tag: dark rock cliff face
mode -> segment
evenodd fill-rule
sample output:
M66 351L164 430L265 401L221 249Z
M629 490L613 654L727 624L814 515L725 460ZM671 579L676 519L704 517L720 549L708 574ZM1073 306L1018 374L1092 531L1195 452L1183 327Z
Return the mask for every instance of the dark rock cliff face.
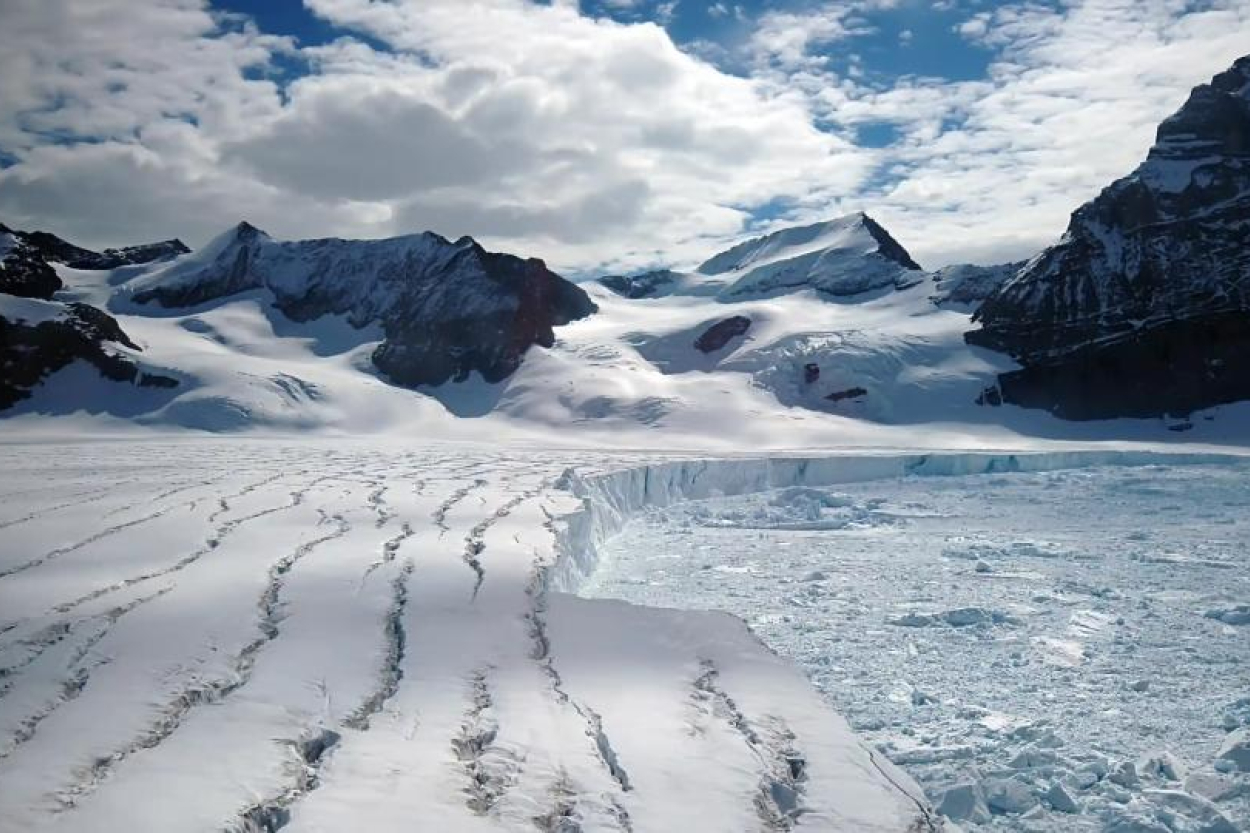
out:
M179 383L174 378L143 372L132 360L107 350L106 343L118 343L137 350L137 346L124 333L114 318L96 308L79 302L60 306L60 314L34 323L0 316L0 411L30 396L30 390L49 375L80 359L92 365L107 379L132 383L144 387L173 387Z
M4 249L0 251L0 293L28 298L49 299L64 286L54 268L36 248L15 237L0 237Z
M1162 123L1148 158L1133 174L1116 182L1074 213L1064 239L1038 256L988 298L973 317L982 328L967 334L967 342L1011 354L1024 368L1000 378L1000 393L1005 402L1048 409L1065 418L1084 419L1182 414L1213 405L1250 398L1250 373L1244 372L1250 347L1250 56L1196 89L1178 112Z
M529 346L554 344L554 328L589 315L597 309L583 290L547 269L542 261L488 252L467 236L453 243L431 232L386 240L352 241L333 239L279 242L244 222L209 245L204 251L140 282L131 298L138 304L156 303L165 307L190 307L252 289L269 289L276 307L294 321L308 321L327 314L342 314L356 327L380 323L386 338L373 355L374 365L393 381L404 385L437 384L466 379L473 370L494 383L515 372Z

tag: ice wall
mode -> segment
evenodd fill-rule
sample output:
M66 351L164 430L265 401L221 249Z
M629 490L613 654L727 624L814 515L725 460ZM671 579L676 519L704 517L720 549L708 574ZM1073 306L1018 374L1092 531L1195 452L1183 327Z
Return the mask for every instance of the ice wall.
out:
M1099 466L1195 465L1225 463L1238 458L1215 453L1172 453L1112 450L911 454L784 456L662 461L605 473L582 475L572 469L566 470L557 485L581 500L581 507L563 517L557 527L556 562L546 576L549 589L573 593L597 566L601 545L635 514L650 507L665 507L681 501L743 494L795 486L821 487L844 483L912 476L949 476L1017 472L1036 472Z

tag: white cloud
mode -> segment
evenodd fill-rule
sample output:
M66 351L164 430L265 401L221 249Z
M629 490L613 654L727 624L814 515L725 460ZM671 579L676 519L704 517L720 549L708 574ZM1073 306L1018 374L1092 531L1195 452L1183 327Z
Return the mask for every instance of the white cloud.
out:
M97 245L179 234L194 244L244 216L281 237L337 235L379 236L431 228L451 236L471 234L496 247L545 257L556 266L575 269L696 260L740 231L752 206L791 205L790 221L861 209L874 213L926 264L1023 256L1056 238L1072 209L1140 160L1160 119L1180 104L1189 88L1227 66L1244 49L1250 14L1245 2L1195 4L1169 0L1083 0L1055 8L1016 3L971 18L961 34L997 54L987 80L955 83L909 77L887 87L866 83L862 69L835 75L818 54L863 32L862 13L891 7L890 0L826 3L763 16L744 50L749 77L729 74L675 46L662 27L586 18L575 2L540 4L523 0L305 0L325 20L390 48L384 52L351 38L307 49L209 14L200 0L153 0L140 8L128 0L0 0L0 146L18 162L0 173L0 217L13 225L49 228ZM894 124L900 140L886 150L857 148L847 140L861 124ZM272 59L299 55L313 71L282 90L266 75ZM723 46L705 45L700 54L723 57Z
M1222 70L1247 51L1250 5L1241 1L1192 3L1168 0L1075 0L1056 8L1033 3L1010 4L975 18L962 34L998 52L985 81L949 82L933 79L903 79L888 88L871 87L805 65L776 83L805 91L822 117L845 127L882 122L894 124L903 138L882 155L881 185L866 188L855 199L881 219L926 266L965 260L990 261L1026 257L1058 238L1071 212L1113 180L1130 172L1144 157L1159 122L1182 104L1190 89ZM828 214L828 207L809 201L805 217Z

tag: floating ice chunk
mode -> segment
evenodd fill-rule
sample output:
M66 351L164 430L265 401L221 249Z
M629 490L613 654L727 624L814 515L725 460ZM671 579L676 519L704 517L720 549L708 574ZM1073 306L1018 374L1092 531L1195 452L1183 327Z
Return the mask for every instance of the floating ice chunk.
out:
M1033 749L1027 748L1019 752L1010 762L1009 766L1014 769L1031 769L1052 766L1059 762L1058 756L1053 750Z
M1138 762L1138 770L1143 777L1173 781L1181 781L1185 776L1186 767L1174 755L1166 751L1150 753Z
M1038 804L1038 800L1029 786L1016 778L990 779L984 783L987 807L994 813L1018 815L1026 812Z
M1184 780L1184 788L1186 792L1201 796L1211 801L1223 801L1237 796L1247 789L1233 778L1222 774L1210 772L1196 772L1191 774Z
M1165 824L1167 829L1176 833L1238 833L1238 829L1207 799L1178 790L1145 790L1142 794L1155 808L1157 817Z
M848 496L807 487L791 487L779 491L770 501L770 505L779 507L809 504L827 508L840 508L854 506L854 500Z
M1075 814L1080 812L1080 807L1060 783L1054 783L1045 794L1046 801L1054 811L1065 813Z
M1250 728L1243 728L1232 732L1226 737L1217 754L1217 764L1221 761L1225 761L1231 764L1233 768L1242 772L1250 772Z
M1107 777L1112 782L1128 789L1135 789L1140 783L1140 779L1135 764L1132 762L1124 761L1117 765Z
M937 811L947 818L956 821L966 821L978 824L988 822L991 817L984 793L980 786L974 783L958 784L944 792Z
M1250 624L1250 604L1240 604L1227 608L1210 610L1205 613L1206 617L1231 625L1239 625Z
M946 625L953 627L965 627L977 625L1004 624L1019 625L1019 620L1004 612L978 607L966 607L926 614L912 612L886 620L888 624L906 627L928 627Z

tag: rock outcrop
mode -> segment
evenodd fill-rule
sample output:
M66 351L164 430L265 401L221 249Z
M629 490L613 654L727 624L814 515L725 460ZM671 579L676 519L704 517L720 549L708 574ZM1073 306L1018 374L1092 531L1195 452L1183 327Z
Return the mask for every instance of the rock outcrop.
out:
M0 223L0 292L25 297L48 299L63 286L52 264L61 264L75 269L106 270L170 259L190 251L180 240L171 240L122 248L112 248L97 252L74 245L51 233L40 231L15 231Z
M1023 369L1000 376L999 389L1004 402L1050 410L1061 417L1076 419L1177 415L1250 397L1250 375L1244 371L1250 358L1250 57L1244 57L1209 83L1196 87L1181 109L1161 124L1146 162L1074 213L1065 236L987 298L973 318L982 328L967 334L967 342L1011 354Z
M667 293L677 282L680 274L668 269L660 269L631 275L610 275L599 278L598 282L622 297L637 299L656 297Z
M933 273L935 293L930 297L934 303L940 306L950 305L975 306L980 304L1017 273L1025 265L1024 261L986 266L967 264L952 265L940 269Z
M709 354L722 349L734 338L744 335L750 328L752 323L750 318L742 315L736 315L717 322L709 327L694 342L694 347L704 354Z

